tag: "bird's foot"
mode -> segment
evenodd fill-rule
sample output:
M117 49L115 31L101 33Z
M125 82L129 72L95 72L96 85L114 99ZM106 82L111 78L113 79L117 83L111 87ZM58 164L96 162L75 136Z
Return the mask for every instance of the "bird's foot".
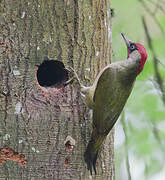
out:
M75 79L76 79L76 82L77 80L79 87L80 85L80 92L81 96L85 102L86 98L86 95L89 91L91 87L89 87L91 86L87 87L81 84L80 80L77 73L75 71L72 67L68 67L68 68L65 69L70 73L72 77L66 82L65 81L65 85L67 85Z

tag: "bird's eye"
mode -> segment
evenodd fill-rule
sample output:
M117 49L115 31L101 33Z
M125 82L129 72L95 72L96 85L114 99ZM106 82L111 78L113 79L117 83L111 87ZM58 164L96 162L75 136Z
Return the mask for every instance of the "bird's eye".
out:
M130 48L132 50L136 49L136 47L133 43L132 45L131 43Z

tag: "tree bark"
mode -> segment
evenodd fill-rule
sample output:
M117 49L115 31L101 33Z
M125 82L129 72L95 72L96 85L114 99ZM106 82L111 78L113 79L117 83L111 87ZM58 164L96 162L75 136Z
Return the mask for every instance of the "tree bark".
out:
M9 147L19 153L24 154L27 161L26 166L21 166L17 163L10 160L0 166L0 175L1 179L53 179L57 180L74 179L91 179L90 173L87 170L83 155L92 131L91 126L92 119L90 116L91 112L86 106L80 95L79 89L76 84L71 84L62 89L60 96L56 94L52 93L45 95L36 83L36 69L35 65L41 64L45 56L56 60L63 61L66 67L70 66L74 68L80 77L81 81L86 85L90 85L100 70L111 61L111 37L110 14L110 3L106 0L84 0L7 0L1 0L0 3L0 101L0 143L1 147ZM98 174L92 179L114 179L114 167L113 130L106 140L99 157L97 168ZM66 144L66 139L69 135L75 140L75 144L72 148L68 148Z

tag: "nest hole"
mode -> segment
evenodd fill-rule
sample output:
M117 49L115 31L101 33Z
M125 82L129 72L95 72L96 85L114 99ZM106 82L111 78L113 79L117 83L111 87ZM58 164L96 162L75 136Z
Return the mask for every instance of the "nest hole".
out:
M68 72L65 68L64 64L60 61L54 60L44 60L43 63L38 66L37 75L37 80L40 86L47 87L53 86L57 86L57 87L65 83L69 79Z

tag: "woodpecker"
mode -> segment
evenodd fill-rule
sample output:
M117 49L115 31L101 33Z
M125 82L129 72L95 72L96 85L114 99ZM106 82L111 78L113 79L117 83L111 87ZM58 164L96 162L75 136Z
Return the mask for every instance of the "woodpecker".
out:
M142 71L147 58L147 54L146 50L143 45L128 40L126 36L122 32L121 34L125 42L127 47L127 51L128 55L126 60L112 63L108 65L99 73L94 82L92 86L86 87L81 84L79 79L76 73L74 72L75 76L79 83L81 87L81 91L89 108L93 110L93 120L92 124L93 128L92 134L86 150L84 154L84 158L88 168L88 169L92 175L92 166L96 175L96 162L98 154L106 137L110 131L113 127L122 111L131 92L133 88L136 78Z

